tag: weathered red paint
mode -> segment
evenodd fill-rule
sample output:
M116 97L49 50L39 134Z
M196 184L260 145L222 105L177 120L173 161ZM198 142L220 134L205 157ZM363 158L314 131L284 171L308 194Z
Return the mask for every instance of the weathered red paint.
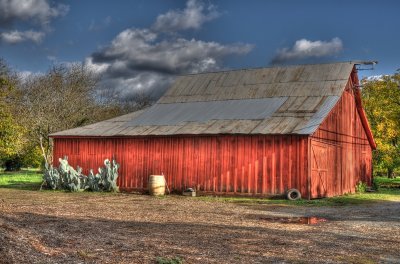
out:
M86 174L89 168L97 169L102 164L104 159L114 157L121 165L119 183L120 188L125 191L146 189L149 175L164 173L170 188L180 190L190 187L194 187L201 191L232 194L262 195L279 194L290 188L298 188L303 194L307 194L307 136L253 136L221 135L219 136L191 136L169 137L133 138L55 138L54 157L61 157L67 154L70 165L83 167Z
M143 137L99 137L95 138L81 137L54 137L54 157L58 158L67 155L71 165L83 167L86 174L89 168L96 169L103 164L104 159L114 157L121 165L119 183L120 188L125 191L146 189L149 175L164 173L170 189L182 190L189 187L193 187L200 191L218 193L263 196L281 194L291 188L296 188L307 198L327 197L354 192L356 183L362 181L371 184L372 168L372 150L375 146L361 103L356 74L353 73L341 98L314 134L310 136L287 135L199 135Z
M311 167L310 165L311 187L310 198L326 197L355 192L355 186L360 180L370 185L372 176L372 150L375 146L367 121L363 119L365 115L361 105L361 101L357 99L359 95L358 87L353 84L353 80L349 80L347 87L340 100L310 139ZM360 116L360 109L363 111Z

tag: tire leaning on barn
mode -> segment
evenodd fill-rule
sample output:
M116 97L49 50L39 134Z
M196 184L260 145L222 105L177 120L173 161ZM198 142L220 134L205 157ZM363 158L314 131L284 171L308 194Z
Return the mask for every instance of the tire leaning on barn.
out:
M299 190L295 189L289 189L286 196L288 200L292 200L293 201L301 199L301 192L300 194Z

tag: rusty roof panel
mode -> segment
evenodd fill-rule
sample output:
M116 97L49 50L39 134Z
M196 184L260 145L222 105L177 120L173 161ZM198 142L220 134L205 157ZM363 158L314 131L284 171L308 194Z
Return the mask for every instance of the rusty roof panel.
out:
M135 136L158 135L201 134L219 134L223 133L244 134L312 134L324 120L341 96L349 79L354 63L346 62L340 63L307 65L239 70L189 75L179 77L161 99L153 106L144 110L79 128L72 129L52 134L52 136Z
M145 134L150 135L172 135L177 133L175 132L181 128L181 126L157 126L152 130L148 130L150 131Z
M203 131L203 133L220 134L248 134L252 132L252 130L263 120L217 120L209 127L208 127L207 131Z

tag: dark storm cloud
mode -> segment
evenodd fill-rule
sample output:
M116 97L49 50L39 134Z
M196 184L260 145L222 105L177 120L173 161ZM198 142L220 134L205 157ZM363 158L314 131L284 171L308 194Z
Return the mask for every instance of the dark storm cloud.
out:
M86 64L103 77L102 85L117 90L120 95L129 96L126 94L133 94L139 90L144 90L149 91L154 94L159 94L162 92L154 92L155 90L164 91L177 74L196 73L220 69L225 58L234 55L242 55L247 53L252 49L252 45L246 44L231 44L225 45L215 42L208 42L192 39L190 40L175 36L171 36L167 38L159 33L149 29L137 29L133 28L124 30L116 36L110 45L94 53L86 59Z

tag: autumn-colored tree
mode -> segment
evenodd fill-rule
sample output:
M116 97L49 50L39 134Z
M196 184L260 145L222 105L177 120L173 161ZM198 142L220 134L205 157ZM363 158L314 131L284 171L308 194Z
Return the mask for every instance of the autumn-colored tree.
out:
M388 76L384 76L380 79L369 81L364 79L362 92L364 105L377 145L377 149L374 154L374 167L379 170L386 170L387 176L392 178L394 175L394 171L400 168L400 73Z
M19 169L19 163L15 161L20 160L20 155L24 145L24 128L17 123L14 118L13 115L16 92L15 86L16 84L16 80L3 60L0 60L0 164L5 165L7 170L15 169Z

